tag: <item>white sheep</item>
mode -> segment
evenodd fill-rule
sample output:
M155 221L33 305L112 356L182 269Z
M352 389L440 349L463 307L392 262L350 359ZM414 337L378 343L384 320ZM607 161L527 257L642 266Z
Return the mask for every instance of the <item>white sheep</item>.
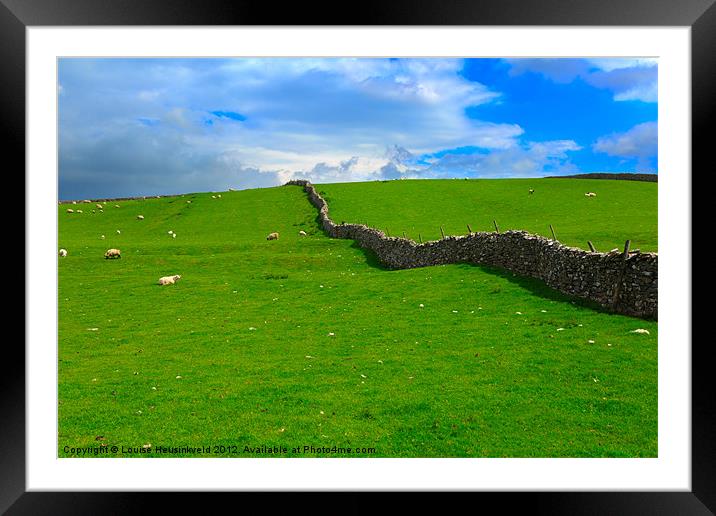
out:
M307 233L305 231L301 230L300 232L299 230L299 235L303 236L307 236Z
M584 194L586 195L584 196L591 197L596 197L596 193L592 192L588 192Z
M172 275L174 276L169 276L161 277L158 282L159 285L168 285L176 283L181 277L180 275Z
M116 231L117 234L121 234L121 232L118 228Z
M101 210L103 209L103 205L98 203L97 202L96 207Z
M77 213L83 213L83 210L78 209L76 212Z
M279 233L277 232L272 232L265 238L268 240L278 240L279 238Z
M119 249L111 248L113 249L108 249L104 255L105 259L112 259L121 258L121 252Z
M66 212L72 214L70 213L74 213L74 210L70 208L69 207L66 211Z
M62 257L66 257L67 255L67 250L65 249L60 249L59 252L59 256Z
M138 215L137 218L139 220L144 220L144 216L142 215Z

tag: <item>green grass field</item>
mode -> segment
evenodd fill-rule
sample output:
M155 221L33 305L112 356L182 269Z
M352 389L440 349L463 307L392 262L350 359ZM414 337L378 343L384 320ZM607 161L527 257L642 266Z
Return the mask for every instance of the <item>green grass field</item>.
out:
M537 281L516 277L503 271L464 264L396 271L385 270L351 241L326 238L316 224L316 212L298 186L229 192L214 200L210 194L107 203L104 213L91 213L94 204L59 205L59 246L70 253L59 261L59 457L79 456L70 448L95 447L228 446L210 457L262 457L243 447L285 446L290 457L653 457L657 455L657 323L602 312L563 297ZM529 181L536 193L528 198L524 181L415 181L317 186L328 195L333 220L395 225L395 231L422 232L423 239L438 237L441 223L449 233L464 233L461 224L487 230L495 217L504 229L511 227L541 232L553 222L561 240L584 247L587 238L606 250L631 237L641 250L656 249L656 184L562 179ZM363 449L358 452L330 454L302 452L306 445ZM109 453L103 456L199 456L191 453ZM177 285L157 286L159 276L182 274ZM103 253L112 246L122 250L121 260L104 260ZM634 216L612 216L615 204ZM271 231L281 232L279 241L264 240ZM84 209L84 214L65 214L67 207ZM629 333L641 327L650 334ZM584 198L589 189L599 197Z
M626 240L630 238L632 249L639 248L643 251L657 251L657 184L648 182L584 179L556 179L447 180L430 181L427 188L424 180L413 180L360 183L327 184L317 187L329 204L332 219L336 222L361 222L398 236L405 234L417 242L419 233L424 241L440 239L440 225L448 235L466 234L470 225L473 231L494 231L493 219L501 231L512 229L523 230L551 238L550 223L561 243L588 250L587 240L591 241L599 251L606 252L614 248L623 249ZM585 192L595 192L597 197L584 197ZM534 194L527 193L530 188L534 189Z

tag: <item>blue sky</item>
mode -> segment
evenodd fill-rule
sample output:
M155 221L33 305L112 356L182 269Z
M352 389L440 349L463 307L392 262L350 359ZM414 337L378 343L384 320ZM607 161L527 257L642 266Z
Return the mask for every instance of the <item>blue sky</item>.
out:
M182 59L97 59L75 58L59 60L59 193L61 199L150 195L274 186L295 178L305 178L317 183L406 178L463 178L535 177L592 172L657 172L657 62L653 59L619 58L486 59L290 58Z

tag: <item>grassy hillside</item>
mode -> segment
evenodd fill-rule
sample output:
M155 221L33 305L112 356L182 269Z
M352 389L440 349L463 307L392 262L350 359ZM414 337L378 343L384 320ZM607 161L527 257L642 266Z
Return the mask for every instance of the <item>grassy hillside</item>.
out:
M497 221L500 230L517 229L551 237L550 224L554 227L558 239L567 245L588 249L587 241L591 240L598 250L604 252L614 248L622 249L626 240L631 239L631 247L647 251L657 251L657 183L611 180L567 179L502 179L498 180L412 180L359 183L328 184L317 187L329 204L333 221L362 222L383 230L387 228L392 236L406 235L417 241L419 233L425 241L439 239L441 224L448 235L467 234L467 223L475 231L494 231L493 220ZM597 197L584 197L585 192L595 192ZM527 193L530 188L535 189L533 194Z
M222 193L221 200L208 194L107 204L103 213L90 213L94 205L76 205L85 213L65 214L67 204L59 207L59 246L68 250L68 257L59 259L59 456L79 456L69 448L104 445L120 447L221 445L230 447L215 456L262 457L243 448L264 445L287 446L287 456L473 457L652 457L657 455L657 324L605 313L571 302L537 282L477 266L455 265L398 271L385 271L350 241L327 239L316 225L316 213L298 186ZM339 212L351 202L349 185L322 185ZM375 448L332 455L302 451L304 445ZM416 202L427 229L450 210L429 211L425 194ZM156 286L159 276L182 274L176 286ZM104 260L103 252L112 246L122 250L121 260ZM404 187L397 183L372 185L385 199L385 189ZM129 456L194 456L191 452L161 455L134 453ZM499 219L505 221L513 210L504 202ZM279 241L264 240L271 231L281 232ZM364 195L370 185L356 185L354 193ZM414 203L402 195L393 205ZM630 333L640 327L650 334ZM567 226L567 217L556 228Z

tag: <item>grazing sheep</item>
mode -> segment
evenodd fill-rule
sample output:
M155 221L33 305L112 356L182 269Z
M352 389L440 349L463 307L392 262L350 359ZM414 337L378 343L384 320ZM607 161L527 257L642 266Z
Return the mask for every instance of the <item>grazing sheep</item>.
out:
M307 233L305 231L301 230L300 232L299 230L299 235L303 236L307 236Z
M212 199L216 199L216 196L214 195L211 196Z
M98 203L97 202L96 207L101 210L103 209L103 205Z
M172 238L176 238L177 234L176 236L176 233L173 233L172 236Z
M217 198L221 198L221 194L217 194Z
M144 220L144 216L142 215L138 215L137 218L139 220Z
M104 255L106 259L110 259L121 258L121 253L119 249L113 249L115 248L111 249L108 249Z
M67 250L65 249L60 249L59 252L59 256L62 257L66 257L67 255Z
M534 189L530 188L529 190L529 194L533 194L534 193Z
M169 276L161 277L158 282L159 285L168 285L173 284L181 278L181 276L179 275L172 275L174 276Z
M584 196L591 197L596 197L596 193L592 192L588 192L584 194L586 195Z
M117 230L116 231L117 234L121 234L121 232L119 229Z
M68 213L74 213L74 210L70 208L69 208L65 211Z
M83 213L83 210L78 209L76 212L77 213Z
M100 238L101 239L105 239L105 235L101 235Z
M186 203L188 203L188 204L193 202L191 200L187 200Z
M120 208L120 205L115 204L114 207L116 208Z
M274 233L270 233L266 238L268 240L278 240L279 238L279 233L277 232L272 232Z

